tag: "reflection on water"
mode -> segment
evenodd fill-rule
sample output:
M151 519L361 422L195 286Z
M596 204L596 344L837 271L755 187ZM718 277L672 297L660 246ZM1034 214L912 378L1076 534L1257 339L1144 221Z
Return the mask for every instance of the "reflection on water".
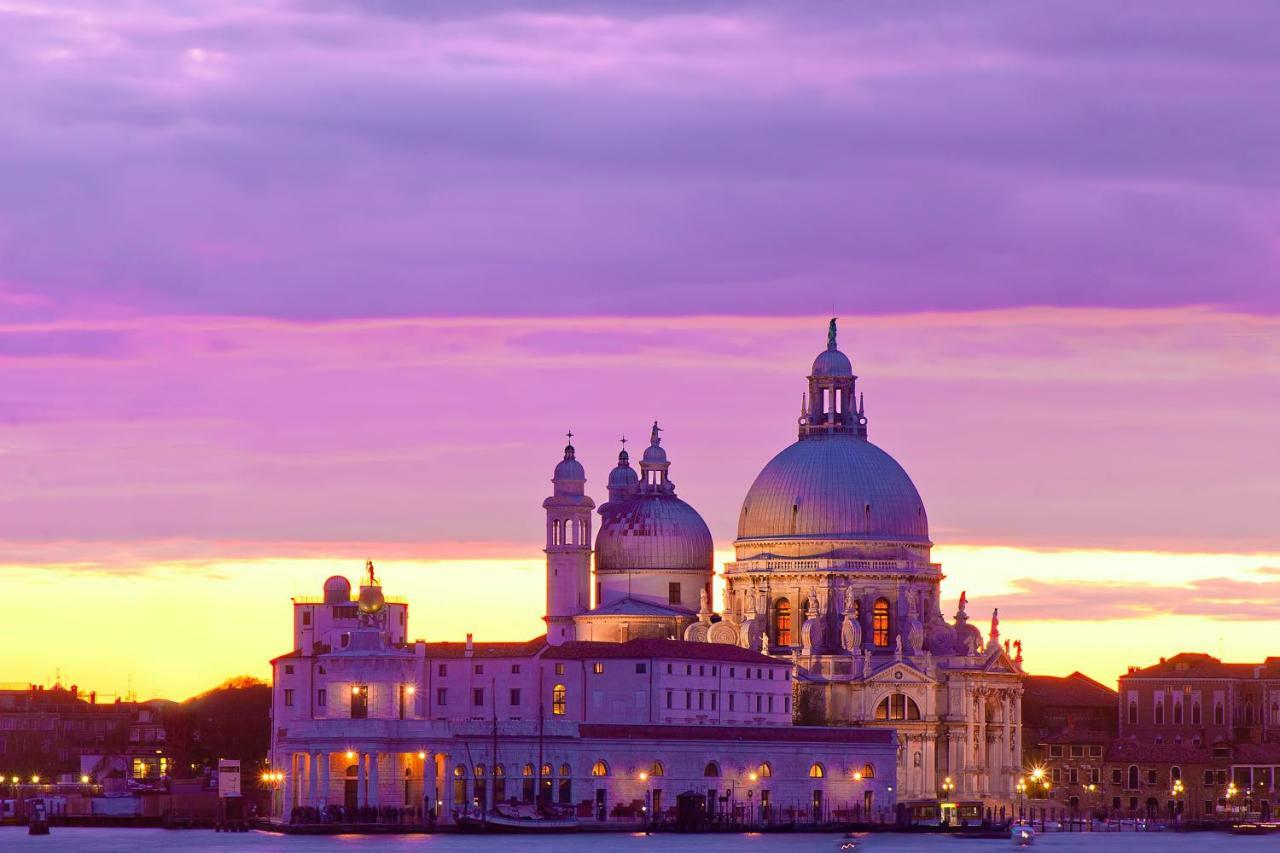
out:
M39 851L46 853L139 853L143 851L183 851L187 853L277 853L282 850L291 853L412 850L427 853L479 853L483 851L519 849L520 853L594 853L607 844L613 853L743 853L836 853L841 836L830 834L712 835L661 834L650 836L588 833L547 837L438 835L301 837L261 833L221 834L207 830L171 831L156 829L102 829L54 828L51 837L29 837L23 827L0 828L0 850ZM1060 833L1039 836L1035 848L1056 851L1086 850L1095 853L1162 853L1166 851L1200 851L1224 845L1233 851L1280 851L1280 837L1236 837L1220 833ZM943 851L958 853L1014 849L1006 840L961 840L944 837L887 833L864 837L861 849L871 852L900 853Z

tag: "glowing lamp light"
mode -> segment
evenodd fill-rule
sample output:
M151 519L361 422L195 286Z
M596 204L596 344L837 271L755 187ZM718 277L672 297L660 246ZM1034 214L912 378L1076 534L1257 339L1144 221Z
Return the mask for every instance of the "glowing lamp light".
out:
M346 750L345 757L350 760L355 758L355 752L351 750Z
M642 782L647 780L648 776L647 772L639 772L639 778Z
M862 773L859 771L854 771L853 777L855 781L862 781Z
M91 778L87 775L83 775L79 778L82 784L88 784Z
M351 691L353 695L357 695L361 692L359 686L352 686Z
M1032 778L1038 781L1043 779L1045 774L1044 768L1040 767L1033 768L1032 775L1031 773Z
M414 685L406 685L405 692L409 695L413 695L416 689Z
M755 772L751 772L749 776L750 781L754 782L758 780L758 774Z
M33 775L31 778L31 782L34 784L38 784L40 780L40 779L39 775Z
M425 759L426 757L426 752L424 751L419 751L417 754L419 759Z

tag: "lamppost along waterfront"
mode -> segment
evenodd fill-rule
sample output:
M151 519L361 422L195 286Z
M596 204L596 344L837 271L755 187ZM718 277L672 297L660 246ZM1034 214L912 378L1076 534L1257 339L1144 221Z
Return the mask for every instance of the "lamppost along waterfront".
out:
M645 789L644 794L644 803L642 807L643 818L645 834L650 834L651 811L652 807L651 790L648 784L649 773L641 771L638 777Z
M1016 788L1019 798L1019 818L1021 819L1025 817L1024 797L1027 790L1027 786L1026 777L1019 778Z

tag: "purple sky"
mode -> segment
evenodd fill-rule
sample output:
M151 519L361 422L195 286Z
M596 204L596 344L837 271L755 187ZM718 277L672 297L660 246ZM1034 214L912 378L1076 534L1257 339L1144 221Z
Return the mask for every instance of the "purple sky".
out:
M662 419L679 491L705 514L720 548L731 543L741 496L766 460L791 439L804 375L834 310L868 399L872 438L901 460L922 491L939 544L1250 554L1221 596L1207 593L1224 568L1184 581L1214 620L1256 591L1275 614L1270 556L1280 552L1280 192L1280 4L1258 3L684 3L114 2L0 3L0 566L145 574L157 561L375 555L408 559L537 555L550 470L571 425L597 497L622 433L638 438ZM1076 593L1027 577L1012 585L1027 604L1076 601L1082 618L1128 618L1100 584ZM1113 562L1090 577L1128 593L1161 578L1115 576Z

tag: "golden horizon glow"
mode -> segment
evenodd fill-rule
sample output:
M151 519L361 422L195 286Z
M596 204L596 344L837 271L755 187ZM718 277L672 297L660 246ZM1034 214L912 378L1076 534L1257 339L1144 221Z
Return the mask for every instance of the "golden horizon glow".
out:
M358 578L363 561L297 557L285 559L230 559L146 564L132 574L79 571L73 567L0 566L0 577L38 597L57 601L69 630L47 635L46 613L38 608L19 609L6 618L14 635L47 637L10 656L7 678L48 684L59 669L64 684L79 684L82 695L95 689L101 702L132 690L140 698L189 698L241 673L268 680L267 660L291 650L291 596L318 596L325 578L336 573ZM934 550L944 569L942 612L950 619L961 590L968 591L970 620L984 630L992 608L1000 607L1002 637L1023 640L1026 670L1038 674L1063 675L1083 667L1091 677L1111 686L1128 664L1145 664L1180 651L1205 651L1227 660L1259 660L1274 652L1264 622L1150 610L1150 615L1128 614L1127 618L1069 619L1070 613L1019 612L1020 578L1071 587L1122 582L1153 593L1205 579L1257 580L1250 572L1265 566L1280 566L1280 554L1201 554L1083 550L1038 550L998 546L947 545ZM488 639L521 640L543 634L544 561L532 548L528 557L461 560L376 560L387 591L410 602L409 639L458 640L469 632ZM121 615L148 625L150 632L119 633ZM253 633L228 630L225 615L262 627ZM473 602L479 588L484 590L484 607L457 607L444 602ZM199 613L171 606L173 601L201 601ZM171 639L159 649L146 638L157 632ZM717 565L730 559L731 551L716 552ZM722 581L717 578L716 601L722 598ZM112 636L110 644L94 642L100 636Z

